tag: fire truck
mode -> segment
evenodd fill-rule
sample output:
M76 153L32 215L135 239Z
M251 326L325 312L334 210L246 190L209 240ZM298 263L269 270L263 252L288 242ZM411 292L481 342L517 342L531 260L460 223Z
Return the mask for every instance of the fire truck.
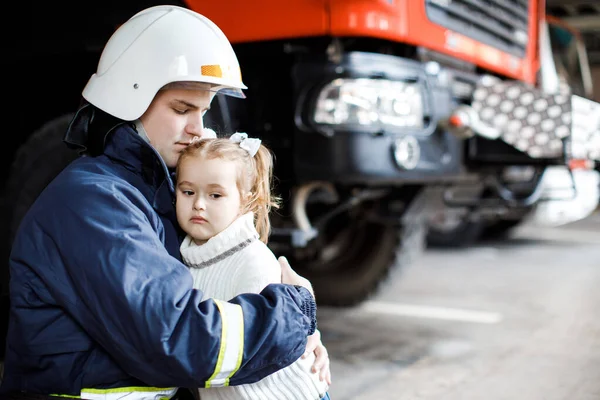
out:
M221 135L242 130L262 139L276 154L276 191L284 199L284 207L272 215L273 232L268 243L277 255L286 255L294 268L312 281L320 305L345 306L359 303L372 295L389 276L411 262L423 247L430 218L440 198L445 206L491 214L502 208L516 215L528 209L538 196L538 186L546 166L565 165L564 139L571 136L559 123L560 116L569 111L568 100L545 98L561 110L552 132L536 130L548 117L547 112L531 124L498 131L493 122L507 117L502 105L534 90L540 69L539 22L544 10L544 0L218 0L190 0L173 3L199 12L214 21L233 43L248 88L244 101L217 96L205 123ZM104 44L122 22L154 1L107 1L94 4L83 2L42 2L34 7L17 2L9 7L21 7L15 15L27 15L10 37L14 47L8 60L9 111L11 146L2 146L2 249L7 261L11 243L22 217L43 188L77 155L61 142L66 128L79 104L81 91L95 69ZM509 117L516 120L522 114L521 108ZM542 97L533 93L533 102ZM8 276L3 281L6 294Z

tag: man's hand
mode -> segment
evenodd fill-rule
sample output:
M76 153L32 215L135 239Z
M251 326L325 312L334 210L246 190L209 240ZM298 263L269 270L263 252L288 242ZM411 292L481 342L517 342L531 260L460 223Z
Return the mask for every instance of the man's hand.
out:
M319 377L321 381L325 380L329 386L331 383L330 362L327 351L321 340L321 335L319 330L316 330L314 334L308 337L306 349L302 358L307 357L313 351L315 355L315 361L312 368L312 373L319 373Z
M282 273L281 277L282 279L282 283L286 284L302 286L309 290L310 293L314 296L314 292L311 283L305 278L297 274L291 267L289 263L285 257L279 257L278 260L281 266Z
M321 381L325 380L329 386L331 382L330 362L327 350L321 341L321 334L317 329L313 335L308 336L307 344L303 358L314 352L315 356L315 361L312 368L312 372L319 373L319 377ZM314 296L312 286L307 279L299 275L293 270L285 257L279 257L278 260L281 266L282 272L282 283L303 286Z

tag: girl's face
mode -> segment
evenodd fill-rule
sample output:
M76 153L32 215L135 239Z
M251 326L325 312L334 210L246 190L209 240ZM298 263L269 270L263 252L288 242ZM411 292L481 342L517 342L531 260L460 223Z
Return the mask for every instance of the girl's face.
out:
M176 198L176 213L178 221L183 230L193 238L196 244L203 244L210 238L227 228L235 219L241 215L241 195L237 185L238 172L236 163L219 158L207 159L192 156L184 159L179 167L177 179Z
M204 132L203 117L210 105L214 92L208 90L194 89L166 89L158 92L148 109L140 118L151 144L161 156L168 167L172 168L176 166L180 154L195 137L201 138Z

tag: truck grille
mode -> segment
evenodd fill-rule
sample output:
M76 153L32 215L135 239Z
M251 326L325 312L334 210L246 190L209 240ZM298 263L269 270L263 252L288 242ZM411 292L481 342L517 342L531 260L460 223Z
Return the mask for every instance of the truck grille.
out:
M528 0L425 0L427 16L432 22L503 51L524 58L528 37Z

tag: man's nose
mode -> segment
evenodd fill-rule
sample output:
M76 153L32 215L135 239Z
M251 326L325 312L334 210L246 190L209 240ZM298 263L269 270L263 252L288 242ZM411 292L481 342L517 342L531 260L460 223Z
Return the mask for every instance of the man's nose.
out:
M203 120L201 116L200 118L190 121L189 122L186 126L186 133L187 133L194 136L201 137L203 136L204 128Z

